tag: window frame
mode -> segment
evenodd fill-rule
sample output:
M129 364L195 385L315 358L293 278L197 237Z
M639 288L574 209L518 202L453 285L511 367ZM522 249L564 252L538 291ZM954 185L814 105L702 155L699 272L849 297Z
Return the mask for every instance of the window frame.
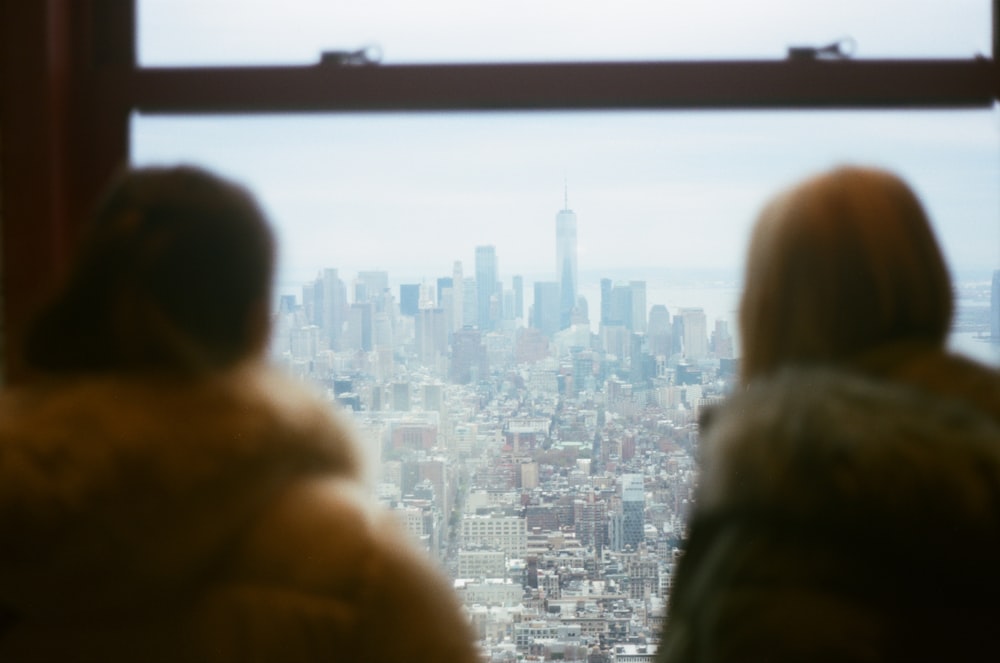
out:
M129 117L134 113L169 114L645 109L936 109L991 108L1000 98L1000 0L992 1L993 52L989 58L889 60L759 60L408 65L314 65L270 67L139 67L136 58L136 0L0 0L0 24L3 108L0 117L0 185L3 358L6 378L16 381L24 374L17 349L28 319L65 267L79 227L112 175L129 163Z

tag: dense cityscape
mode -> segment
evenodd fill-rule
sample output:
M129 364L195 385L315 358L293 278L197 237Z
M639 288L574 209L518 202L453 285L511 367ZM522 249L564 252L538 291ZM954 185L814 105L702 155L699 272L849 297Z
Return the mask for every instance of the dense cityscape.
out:
M566 206L555 215L555 279L530 283L531 304L526 303L524 277L502 278L494 246L476 246L472 275L457 261L447 276L391 287L388 271L364 271L348 282L332 267L301 287L301 295L280 296L271 355L290 372L318 384L352 416L371 457L378 496L450 576L481 641L484 661L557 660L597 663L653 661L695 477L698 412L730 391L737 371L737 343L726 320L709 321L703 307L669 308L647 300L646 281L600 279L599 310L592 310L580 290L576 215ZM1000 306L995 275L987 305L959 318L958 323L994 335Z

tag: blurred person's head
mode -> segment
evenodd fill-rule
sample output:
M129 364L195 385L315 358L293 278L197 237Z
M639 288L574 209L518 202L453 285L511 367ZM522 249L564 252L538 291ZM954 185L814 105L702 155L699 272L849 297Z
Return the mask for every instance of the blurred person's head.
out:
M918 198L905 182L889 172L870 168L842 167L806 180L773 198L762 211L753 230L749 246L740 311L742 346L742 379L745 383L791 364L827 364L844 362L886 344L909 340L943 347L950 325L953 305L951 280L927 216Z
M262 354L269 335L269 305L275 253L273 233L253 196L245 188L196 167L131 169L114 183L87 230L66 284L42 313L29 334L26 350L29 363L40 370L59 372L91 372L161 370L189 373L223 368Z

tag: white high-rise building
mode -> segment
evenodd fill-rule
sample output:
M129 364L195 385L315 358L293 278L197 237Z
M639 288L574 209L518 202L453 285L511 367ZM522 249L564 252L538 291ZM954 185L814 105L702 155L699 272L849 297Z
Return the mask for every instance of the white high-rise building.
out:
M462 314L463 326L475 326L477 323L478 307L477 302L477 286L476 279L471 277L465 277L462 282L462 304L461 308Z
M646 281L630 281L629 286L631 297L631 331L638 333L645 333L647 328L646 287Z
M465 323L464 285L462 261L455 261L453 266L452 285L452 304L453 310L451 331L457 331L461 329Z
M559 284L560 320L560 330L569 327L572 321L572 312L576 302L579 289L578 274L577 239L577 218L574 212L568 208L568 195L564 194L564 208L557 213L556 220L556 280Z
M337 269L327 268L322 270L318 280L321 284L322 292L322 321L321 328L330 349L339 349L343 325L346 318L346 289L343 281L339 278Z
M703 308L681 308L677 315L683 320L683 355L690 360L700 360L708 356L708 343L707 320Z

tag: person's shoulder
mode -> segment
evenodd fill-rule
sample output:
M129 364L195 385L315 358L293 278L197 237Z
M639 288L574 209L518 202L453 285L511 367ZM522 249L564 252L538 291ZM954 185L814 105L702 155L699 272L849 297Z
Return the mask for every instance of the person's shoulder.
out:
M332 409L313 388L276 370L257 363L247 363L230 369L190 375L167 372L120 372L89 374L41 375L20 385L9 387L0 392L0 408L8 417L37 418L81 417L83 413L91 413L91 418L113 417L124 423L138 424L144 417L164 425L164 418L178 411L187 412L187 419L240 417L251 421L256 418L279 420L293 426L331 427Z
M296 482L261 515L248 538L232 575L245 585L263 587L284 587L287 594L320 598L349 616L358 641L368 642L368 660L410 660L473 661L473 637L453 591L443 574L415 544L393 514L372 500L361 485L353 481L317 477Z
M937 393L906 381L849 370L829 367L797 367L783 370L768 378L757 381L733 393L724 404L714 409L706 429L709 434L734 439L753 438L757 433L768 439L759 442L774 444L801 444L802 439L828 440L827 444L843 443L843 439L896 438L900 435L884 435L888 431L911 428L910 423L916 419L933 428L933 438L947 434L936 422L943 424L964 421L971 428L983 427L988 418L966 403L942 397ZM745 431L744 435L734 435L734 428Z
M336 594L349 590L365 566L380 552L382 535L378 529L379 520L376 508L366 500L363 490L357 482L324 475L296 479L263 509L246 537L236 567L241 575L253 581L282 584L305 591L328 591Z
M900 378L939 394L943 397L964 401L988 414L1000 424L1000 370L964 355L952 352L921 354L900 367Z
M52 467L60 468L75 481L102 482L125 487L134 468L141 467L164 485L181 484L209 491L212 484L241 477L267 485L271 478L323 472L332 476L360 478L363 464L362 447L349 421L309 387L265 367L249 366L193 378L154 374L115 374L39 380L5 391L0 397L0 439L4 440L2 452L10 461L0 467L5 472L19 468L18 477L55 485ZM52 465L47 473L39 470L44 461Z
M258 361L254 361L191 378L166 375L120 376L106 378L109 388L123 393L131 392L131 410L149 426L199 440L201 445L221 457L244 458L265 461L269 458L282 465L297 464L301 471L323 470L350 477L360 477L364 463L361 444L352 423L336 404L322 394L317 387Z
M247 418L260 425L262 437L280 440L282 445L293 446L325 456L333 460L347 476L359 477L366 462L359 444L359 435L353 423L339 405L321 393L316 385L293 377L276 368L258 365L247 365L219 376L220 392L233 401L232 413L239 418ZM204 387L211 391L214 387L210 384Z
M417 548L393 513L372 499L363 485L354 480L321 475L295 480L261 513L246 539L241 567L248 577L266 578L275 573L274 579L302 589L337 592L364 585L368 587L402 585L428 580L433 586L443 579L439 571L432 566L424 553Z
M898 488L918 494L920 482L962 484L964 479L976 478L975 464L985 464L1000 477L1000 426L980 411L907 384L836 369L788 369L771 378L750 385L734 395L715 412L700 441L703 469L701 504L756 501L769 504L786 502L791 494L802 508L808 508L810 495L822 500L841 493L869 491L873 499L885 494L886 482L898 481Z
M870 375L908 384L931 393L942 399L962 401L986 413L1000 423L1000 369L980 362L968 356L931 345L913 342L897 342L876 349L857 359L857 368Z

